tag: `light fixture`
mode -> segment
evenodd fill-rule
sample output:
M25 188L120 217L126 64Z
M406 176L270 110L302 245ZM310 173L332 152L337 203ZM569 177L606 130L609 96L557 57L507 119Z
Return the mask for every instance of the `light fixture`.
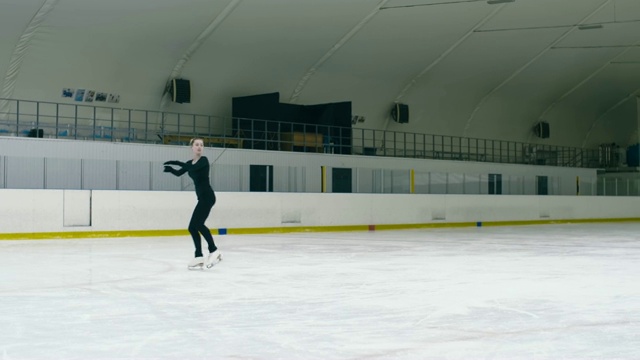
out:
M490 5L496 4L511 3L516 1L514 0L488 0L487 3L488 4L492 4Z
M599 29L603 28L603 25L601 24L584 24L582 25L578 25L578 29L580 30L584 30Z

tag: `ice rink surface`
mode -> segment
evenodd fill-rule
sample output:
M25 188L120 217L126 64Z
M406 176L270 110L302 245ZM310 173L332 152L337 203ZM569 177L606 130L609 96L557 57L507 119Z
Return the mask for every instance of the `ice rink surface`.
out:
M640 359L640 223L620 223L438 229L398 231L217 236L216 241L225 259L211 270L190 271L185 268L194 248L189 237L0 241L0 359Z

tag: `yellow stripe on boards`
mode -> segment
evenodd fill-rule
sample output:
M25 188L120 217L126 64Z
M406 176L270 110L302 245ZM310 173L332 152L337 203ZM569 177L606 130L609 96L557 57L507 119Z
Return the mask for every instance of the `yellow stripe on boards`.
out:
M245 234L255 234L278 233L290 233L313 232L343 232L364 231L368 231L368 225L346 225L344 226L324 226L302 227L304 226L296 227L285 227L263 228L247 228L227 229L227 234L232 234L236 235Z
M439 228L450 228L484 226L511 226L557 224L636 222L640 222L640 218L604 218L600 219L563 219L500 221L476 222L443 222L408 224L355 225L277 227L251 228L236 228L226 229L226 234L237 235L284 233L323 232L348 232L377 230L375 231ZM63 232L15 233L0 233L0 240L40 240L63 239L105 238L122 237L154 237L177 236L189 236L188 231L183 229L177 230L134 230L112 231L85 231ZM212 235L219 235L219 229L211 229Z
M189 231L182 229L180 230L134 230L112 231L80 231L58 232L15 233L0 233L0 240L37 240L44 239L48 240L53 239L68 239L91 238L136 237L151 237L178 236L189 235Z
M530 225L538 225L561 224L588 223L606 223L629 222L640 222L640 218L604 218L600 219L560 219L534 220L512 221L496 221L482 222L482 226L507 226Z

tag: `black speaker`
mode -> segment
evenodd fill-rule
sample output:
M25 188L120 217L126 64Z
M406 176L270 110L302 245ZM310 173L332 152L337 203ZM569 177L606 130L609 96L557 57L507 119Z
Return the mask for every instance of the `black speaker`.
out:
M549 138L550 134L550 127L549 123L545 122L540 122L535 125L533 130L534 130L535 135L539 137L540 138Z
M34 128L30 130L27 136L33 138L43 138L43 129L36 129Z
M171 83L170 92L172 97L172 101L178 103L190 103L191 90L190 81L183 79L173 79Z
M391 111L391 115L394 121L398 122L399 123L408 123L409 121L409 109L408 105L399 103L395 103Z

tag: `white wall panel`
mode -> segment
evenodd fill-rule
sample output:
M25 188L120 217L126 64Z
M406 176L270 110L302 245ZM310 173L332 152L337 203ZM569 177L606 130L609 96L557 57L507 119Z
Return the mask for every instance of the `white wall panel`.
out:
M448 190L447 187L447 173L433 172L430 175L430 183L429 192L432 194L446 194Z
M6 187L5 176L6 178L6 173L5 169L6 163L6 157L0 155L0 189Z
M281 192L305 192L305 172L306 168L302 167L294 167L288 166L283 168L278 167L279 170L273 170L276 171L281 171L281 175L284 180L280 185L280 181L275 181L274 187L274 191L280 191L276 189L282 189ZM278 179L275 176L274 179ZM355 180L355 174L354 177Z
M429 181L430 181L429 177L430 177L428 172L423 172L415 171L414 174L414 192L417 194L428 194L429 192Z
M356 168L354 177L355 176L357 177L356 184L354 189L359 193L374 193L374 169Z
M92 197L91 190L63 190L63 226L67 227L90 226L92 217L91 208Z
M5 168L7 172L6 181L6 188L25 189L40 189L44 188L44 166L45 162L43 158L17 157L10 157L6 159L7 163Z
M228 164L218 164L211 168L211 172L210 177L214 191L218 190L231 191L243 191L243 181L245 181L243 174L243 170L246 168L245 166Z
M24 189L16 190L0 189L0 233L22 233L56 231L63 231L63 213L62 209L63 203L62 194L62 190Z
M83 160L82 165L82 181L83 189L109 190L116 189L117 180L116 179L116 160L108 160L94 159L92 160Z
M155 191L151 192L125 191L93 191L92 200L92 228L96 230L128 230L151 229L186 229L197 200L195 192L175 192Z
M207 148L204 153L211 161L212 183L217 191L249 191L249 165L271 165L282 168L296 168L296 174L304 169L304 189L308 192L321 192L321 167L333 168L372 169L372 191L401 192L407 187L410 170L414 170L417 175L431 173L429 193L446 193L446 174L502 174L504 194L535 194L535 176L540 175L558 177L558 194L575 195L575 177L596 178L596 169L564 168L560 167L480 163L465 161L452 161L345 155ZM0 137L0 152L10 160L14 157L40 159L82 159L88 172L84 173L83 186L87 190L91 185L95 189L115 189L119 184L134 189L143 186L136 175L144 176L147 167L140 166L140 174L122 175L117 179L115 172L115 162L148 163L150 190L192 190L192 184L186 175L179 179L162 172L162 162L169 160L187 161L191 156L190 147L160 145L91 141L48 139L33 139L18 137ZM12 184L20 184L27 173L32 177L44 170L32 168L25 173L22 167L8 168L7 176L15 180ZM274 188L289 190L292 185L289 171L276 174ZM400 179L394 175L393 187L388 179L377 179L375 171L391 172L401 174ZM524 179L525 175L530 181L519 185L507 184L509 177ZM366 176L354 181L354 189L363 187ZM462 193L462 186L452 185L450 191ZM416 192L424 192L421 186L418 182ZM32 178L24 182L38 182ZM443 175L445 183L440 182Z
M390 170L384 172L384 185L385 183L384 193L392 193L405 194L410 193L410 172L406 170Z
M464 178L463 174L459 173L448 173L447 176L447 189L446 194L464 194Z
M580 177L579 182L580 180L580 189L579 187L580 194L578 195L588 196L592 195L596 195L597 191L596 193L597 178L595 177L590 178L586 177Z
M374 169L372 170L372 174L373 182L371 187L372 189L371 193L383 193L384 185L384 170L380 169Z
M476 174L475 174L464 174L464 194L480 194L481 192L480 185L481 187L480 176Z
M640 217L640 197L534 196L381 194L340 194L217 192L217 202L207 222L211 228L252 228L300 226L329 226L395 224L416 224L454 222L551 220ZM86 230L101 231L152 230L186 229L197 199L194 192L140 191L115 191L93 190L91 198L91 226L64 226L86 220L86 192L71 192L64 190L0 189L0 233L33 232L56 232ZM77 201L65 204L74 195Z
M81 189L82 185L81 181L82 179L82 161L79 159L46 158L46 164L45 187L48 189Z
M179 191L182 190L183 179L175 176L170 173L166 173L163 171L164 167L162 162L154 162L150 163L151 173L151 190ZM185 174L184 176L189 176Z
M506 194L510 194L515 195L524 193L524 176L514 175L512 175L508 177L508 191L502 193Z
M483 174L479 175L479 194L488 194L489 192L489 174ZM502 194L505 194L505 188L509 185L505 182L505 178L503 175L501 183L501 188Z
M524 190L523 194L526 195L536 195L537 193L537 179L536 175L526 175L522 178L524 178Z
M148 190L150 185L151 169L149 162L135 161L117 161L117 190Z

